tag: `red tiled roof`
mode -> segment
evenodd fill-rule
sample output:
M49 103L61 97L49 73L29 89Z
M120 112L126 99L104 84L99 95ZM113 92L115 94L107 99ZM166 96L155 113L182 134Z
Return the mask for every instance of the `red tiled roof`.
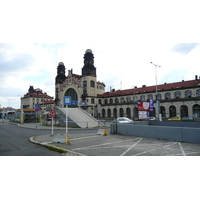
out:
M26 97L34 97L47 98L53 98L45 93L39 92L34 92L32 93L28 93L25 95L23 96Z
M50 100L52 101L45 101L44 104L54 104L54 100Z
M157 86L158 90L158 92L164 90L178 89L194 87L200 86L200 79L195 78L197 79L193 80L179 82L171 83L167 83L160 85ZM123 90L119 90L112 92L107 92L101 95L98 95L98 97L102 97L117 96L129 94L141 93L148 92L155 92L156 90L156 86L144 86L140 88L129 89Z

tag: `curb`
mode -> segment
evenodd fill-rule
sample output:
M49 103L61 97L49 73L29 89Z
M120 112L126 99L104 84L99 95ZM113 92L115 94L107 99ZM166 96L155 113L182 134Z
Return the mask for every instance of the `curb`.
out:
M61 153L66 156L67 156L68 153L73 154L73 155L70 156L87 156L87 155L80 153L67 149L53 145L52 144L51 146L52 142L44 142L42 143L35 140L35 139L33 138L37 136L32 136L34 137L29 138L29 141L36 144L47 147L52 147L56 149L66 151L65 153Z

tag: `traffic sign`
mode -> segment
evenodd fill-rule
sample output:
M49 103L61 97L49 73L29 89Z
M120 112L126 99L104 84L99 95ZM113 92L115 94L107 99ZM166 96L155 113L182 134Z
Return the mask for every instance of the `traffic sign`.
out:
M35 110L36 112L40 111L39 107L36 107Z
M64 105L71 105L71 97L69 96L64 96Z
M50 112L50 116L53 116L51 117L56 116L56 111L55 110L51 110Z
M40 107L40 104L35 104L35 107Z

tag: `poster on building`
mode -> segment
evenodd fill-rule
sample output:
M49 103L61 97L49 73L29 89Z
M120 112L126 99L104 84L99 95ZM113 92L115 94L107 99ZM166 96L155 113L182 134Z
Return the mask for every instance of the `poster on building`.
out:
M150 118L150 114L149 111L138 111L138 115L139 119L149 119Z
M140 101L136 104L138 104L138 111L150 111L150 103L148 102L144 102Z

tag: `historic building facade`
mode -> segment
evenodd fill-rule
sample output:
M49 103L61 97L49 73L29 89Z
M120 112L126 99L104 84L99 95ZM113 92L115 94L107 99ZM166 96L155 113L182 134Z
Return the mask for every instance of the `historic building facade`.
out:
M159 112L163 118L170 118L175 116L180 117L187 117L200 118L200 80L196 75L194 80L184 81L173 83L166 83L158 86L157 100L159 101L159 106L158 104ZM149 101L150 98L154 99L154 111L150 112L151 116L155 116L156 110L155 112L156 104L156 86L148 86L144 85L140 88L136 87L132 89L126 90L119 90L117 91L113 90L102 95L98 95L98 103L102 105L102 111L101 113L103 118L114 118L118 116L125 116L134 119L138 119L138 110L137 101Z
M63 107L63 100L64 96L71 96L73 106L85 106L82 108L85 108L89 113L93 114L94 112L94 105L96 104L95 100L97 97L97 95L102 95L104 92L105 88L105 84L102 82L97 81L96 69L94 66L94 57L92 51L89 49L87 49L84 55L84 65L82 69L82 74L80 75L74 74L72 69L68 70L68 74L66 77L65 73L65 69L66 69L63 62L60 62L57 68L57 75L55 81L55 105L59 107Z
M91 50L87 49L84 55L84 64L81 75L73 74L73 70L68 70L68 74L66 77L64 63L60 62L57 68L57 75L55 79L55 105L59 107L63 107L63 100L64 96L71 96L74 106L82 106L89 113L95 117L99 116L103 118L115 118L121 116L128 117L134 119L138 119L138 110L137 101L148 101L151 97L154 101L154 110L150 112L151 116L155 116L156 100L156 86L150 86L143 85L142 87L125 90L119 90L115 91L114 89L109 92L105 92L105 83L97 81L96 69L94 66L94 57ZM175 82L177 83L166 83L157 86L158 90L157 99L159 102L158 108L163 118L168 118L176 116L181 117L189 117L200 118L200 80L196 75L194 80Z
M53 107L54 105L53 97L49 96L48 94L44 92L40 89L39 88L35 89L34 88L33 86L30 86L28 91L21 99L21 104L22 108L27 109L33 109L35 108L35 104L39 104L40 105L40 109L43 110L48 107Z

